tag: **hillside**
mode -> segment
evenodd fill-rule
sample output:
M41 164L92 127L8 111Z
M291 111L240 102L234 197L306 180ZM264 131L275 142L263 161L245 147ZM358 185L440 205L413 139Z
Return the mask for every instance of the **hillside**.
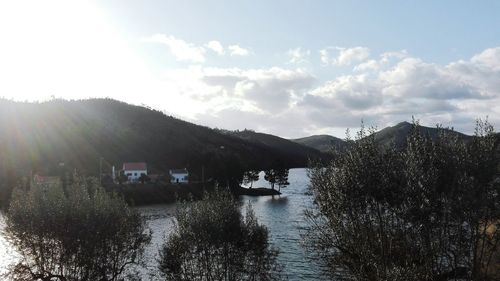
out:
M344 140L328 135L315 135L307 137L290 140L292 141L316 149L323 152L328 152L332 151L332 149L336 148L340 149L344 148L346 144Z
M381 146L386 147L395 144L398 148L404 147L407 138L410 133L413 126L410 122L401 122L393 126L387 127L375 133L375 139L377 143ZM440 131L436 128L421 126L419 126L418 129L421 134L428 137L432 139L436 139ZM458 132L445 129L452 133L457 135L459 139L466 141L473 137Z
M292 161L294 159L298 159L307 163L309 159L318 159L323 158L326 156L316 149L311 147L294 142L283 138L268 134L260 133L249 130L240 131L226 132L226 134L237 137L243 140L262 147L273 147L275 152L277 152L283 155L288 155L282 160L286 160L286 162Z
M401 122L393 126L390 126L376 132L375 133L375 141L382 147L387 147L394 144L399 148L404 147L407 138L411 131L413 125L408 122ZM332 148L345 148L347 144L344 140L328 135L314 135L312 136L291 140L323 152L331 151ZM419 126L418 129L422 135L435 139L438 137L439 131L437 128ZM452 133L457 135L459 139L466 141L470 140L473 137L459 132L445 129Z
M64 163L64 168L75 168L87 174L95 175L99 174L99 162L102 157L103 172L109 172L113 164L120 169L122 162L146 161L151 172L158 173L164 172L170 168L188 168L192 174L200 176L203 166L207 177L222 173L230 173L233 169L257 168L264 169L277 162L281 162L290 167L305 167L310 154L320 157L320 153L307 148L295 150L290 154L290 150L275 146L271 143L259 143L236 136L228 135L206 127L200 126L171 117L157 111L109 99L92 99L77 101L56 100L40 103L25 103L0 100L0 176L9 174L28 175L31 171L55 175L61 168L60 163ZM287 146L285 141L275 144Z

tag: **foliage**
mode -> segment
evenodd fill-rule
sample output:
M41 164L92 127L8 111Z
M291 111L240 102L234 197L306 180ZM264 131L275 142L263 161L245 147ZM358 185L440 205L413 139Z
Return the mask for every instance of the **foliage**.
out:
M265 171L265 180L269 182L273 191L276 183L278 185L279 189L288 185L289 185L288 179L289 169L281 167L280 168L276 168L270 169Z
M218 191L211 194L206 194L203 200L189 203L178 210L176 214L177 224L175 231L171 233L160 252L159 268L166 280L280 280L280 271L276 259L278 252L269 245L267 228L259 224L251 208L247 209L246 216L242 216L238 204L229 193Z
M5 235L22 257L12 269L9 276L15 280L78 280L82 281L107 280L121 280L132 273L133 266L141 263L144 247L150 240L150 234L146 233L145 222L139 213L128 207L123 200L113 195L109 195L100 187L95 179L87 179L75 174L65 190L61 184L32 184L30 189L19 188L15 189L9 209L7 213Z
M243 175L243 182L246 186L246 184L250 184L250 188L252 188L254 182L259 180L259 171L255 170L248 170L250 171L246 171Z
M265 172L264 179L269 182L269 183L274 191L274 185L275 185L277 181L278 171L277 169L270 169L263 171Z
M147 182L150 182L151 180L149 176L145 174L141 174L141 175L138 180L143 184Z
M276 184L278 185L279 189L280 192L281 188L288 186L290 184L288 181L289 169L282 168L277 170L277 177Z
M431 138L421 134L418 123L414 123L412 131L403 150L397 150L394 146L383 148L377 145L373 131L362 129L345 153L340 154L329 166L315 168L310 171L311 185L317 209L309 211L307 215L312 224L308 234L310 245L322 258L332 275L359 280L446 280L453 278L472 280L493 280L499 272L490 265L500 262L493 255L498 254L500 243L500 192L498 158L498 146L495 142L492 126L486 122L477 121L476 136L467 143L459 140L457 136L439 128L439 137Z

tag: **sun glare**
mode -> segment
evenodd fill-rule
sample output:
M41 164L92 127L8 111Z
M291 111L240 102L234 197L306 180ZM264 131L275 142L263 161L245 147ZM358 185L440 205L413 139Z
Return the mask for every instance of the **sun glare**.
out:
M125 101L130 100L130 95L143 91L149 85L147 72L140 59L136 57L98 8L88 1L5 1L0 3L0 34L2 34L2 43L0 47L0 76L2 80L0 87L0 96L17 100L45 100L53 96L73 99L102 96L118 98Z

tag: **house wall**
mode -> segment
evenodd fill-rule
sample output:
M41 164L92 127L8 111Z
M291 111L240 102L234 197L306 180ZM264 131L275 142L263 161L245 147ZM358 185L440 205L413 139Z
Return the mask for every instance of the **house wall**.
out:
M171 183L188 183L188 174L186 173L184 174L171 174Z
M137 182L142 174L148 175L147 174L147 170L125 170L124 173L128 178L129 181L133 182Z

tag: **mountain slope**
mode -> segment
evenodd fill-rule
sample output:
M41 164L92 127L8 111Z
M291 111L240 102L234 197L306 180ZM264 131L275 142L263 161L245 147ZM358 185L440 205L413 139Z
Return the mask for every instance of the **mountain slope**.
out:
M323 153L314 148L291 141L283 138L268 134L260 133L248 130L241 131L227 132L227 134L237 137L243 140L247 141L256 145L263 146L273 147L275 151L280 153L284 155L288 155L291 159L297 158L307 162L310 158L312 160L316 160L327 157Z
M375 141L382 147L387 147L394 144L399 148L404 147L407 139L412 129L413 125L408 122L401 122L396 125L387 127L379 131L375 132ZM307 137L291 140L323 152L331 151L331 149L335 147L340 149L345 148L347 144L345 141L335 137L327 135L315 135ZM437 128L426 127L424 126L419 126L418 129L422 135L435 139L438 137L439 131ZM443 129L457 135L459 139L466 141L470 140L473 137L459 132Z
M396 144L396 147L401 148L405 146L407 138L411 131L413 127L412 123L406 122L401 122L393 126L387 127L375 133L375 139L377 143L381 146L386 147L392 144ZM418 129L421 134L428 137L432 139L436 139L439 134L439 129L435 128L427 127L423 126L419 126ZM459 139L466 141L470 140L472 137L459 132L443 129L453 133L451 134L456 134Z
M100 161L102 157L103 172L109 172L113 164L119 169L123 162L145 161L152 172L164 172L170 168L189 168L192 174L201 174L202 166L207 176L223 171L228 172L236 166L247 168L265 168L279 160L284 161L286 166L295 167L307 165L307 155L300 152L290 155L285 151L269 145L256 143L167 116L161 112L109 99L92 99L77 101L56 100L42 103L25 103L0 100L0 176L12 173L27 175L31 172L53 174L60 170L59 163L64 163L67 168L75 168L82 172L95 175L99 173Z
M290 140L292 141L316 149L323 152L330 152L332 149L337 148L342 149L346 144L344 140L328 135L315 135L307 137Z

